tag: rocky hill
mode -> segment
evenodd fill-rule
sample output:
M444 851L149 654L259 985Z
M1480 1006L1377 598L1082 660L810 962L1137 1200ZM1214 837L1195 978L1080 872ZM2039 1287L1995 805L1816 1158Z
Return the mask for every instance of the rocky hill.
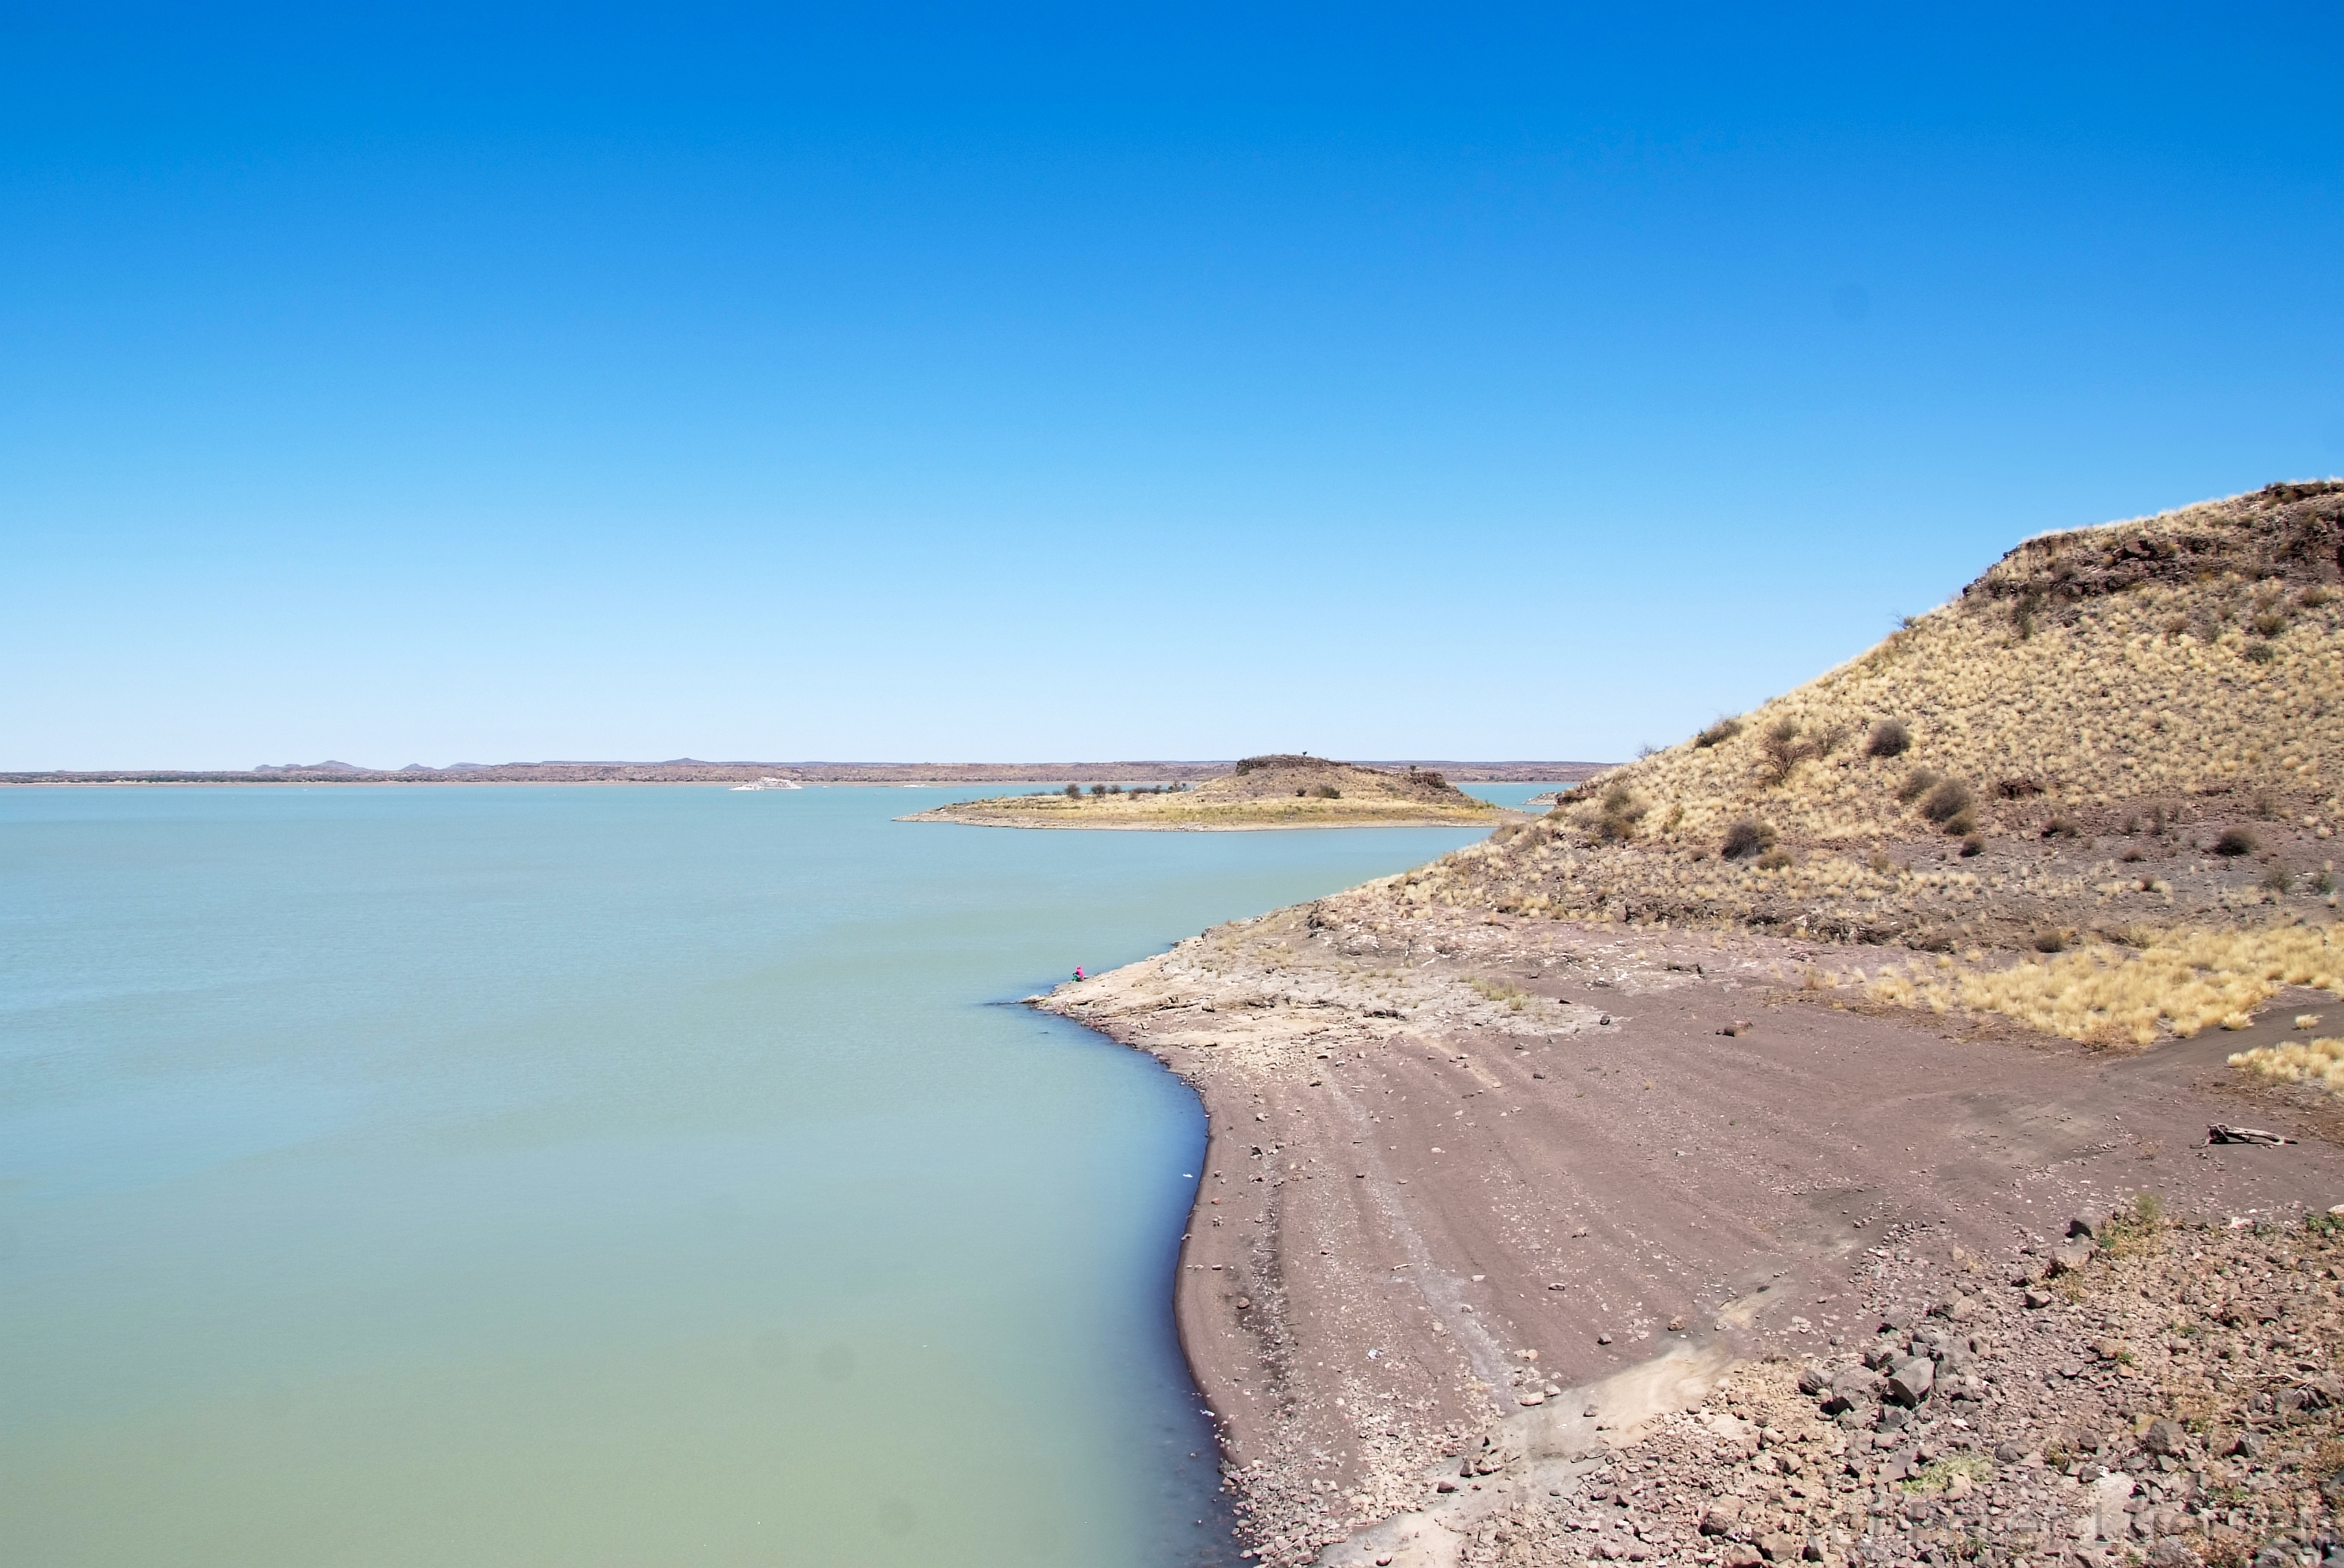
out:
M1448 858L1381 890L1401 907L1430 904L1601 921L1724 924L1945 952L2056 951L2188 926L2203 930L2333 918L2333 847L2344 748L2344 483L2290 484L2139 520L2046 536L2021 544L1945 606L1916 618L1859 658L1774 700L1568 791L1548 817Z

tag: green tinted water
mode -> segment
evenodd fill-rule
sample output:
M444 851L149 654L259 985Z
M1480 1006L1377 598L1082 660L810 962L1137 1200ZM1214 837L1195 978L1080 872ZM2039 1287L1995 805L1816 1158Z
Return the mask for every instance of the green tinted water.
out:
M1450 829L1182 835L1025 832L899 824L888 819L966 790L422 788L0 791L0 1563L56 1565L1071 1564L1096 1568L1223 1561L1208 1436L1169 1330L1168 1283L1203 1131L1193 1096L1148 1060L1005 1003L1067 972L1126 962L1201 928L1420 862L1471 837Z

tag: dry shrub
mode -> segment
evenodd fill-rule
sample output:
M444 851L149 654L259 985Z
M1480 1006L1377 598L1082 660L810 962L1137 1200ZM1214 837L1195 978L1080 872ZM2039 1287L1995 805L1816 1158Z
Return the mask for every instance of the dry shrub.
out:
M1900 783L1896 791L1896 799L1900 804L1908 805L1940 782L1943 777L1933 769L1922 768L1911 770Z
M1609 789L1601 799L1596 830L1605 840L1622 841L1633 836L1637 823L1647 814L1647 807L1638 799L1625 784L1615 784Z
M1945 779L1933 785L1920 799L1917 809L1925 819L1951 832L1966 832L1969 825L1962 820L1970 811L1974 799L1968 787L1958 779Z
M2231 829L2222 833L2211 846L2213 853L2227 858L2236 858L2252 855L2259 846L2253 834L2243 829Z
M1713 748L1733 739L1740 733L1743 724L1738 717L1723 716L1692 738L1695 749Z
M1885 971L1871 987L1874 998L1895 1005L1998 1012L2047 1032L2083 1042L2150 1044L2161 1030L2188 1038L2209 1027L2243 1028L2252 1010L2288 985L2344 993L2344 944L2332 940L2333 927L2285 926L2261 929L2205 931L2177 930L2143 937L2137 951L2095 943L2044 960L1996 970Z
M1755 864L1761 870L1774 870L1786 869L1793 863L1793 858L1788 850L1777 847L1769 849L1759 857Z
M1902 756L1911 749L1912 741L1909 729L1902 721L1891 719L1880 720L1872 727L1865 744L1865 754L1873 758L1890 759Z
M1776 841L1775 830L1756 819L1745 819L1736 822L1728 829L1720 849L1721 857L1731 859L1743 859L1773 849Z
M1814 754L1814 747L1801 739L1801 728L1796 720L1785 718L1767 728L1761 739L1762 779L1770 785L1783 783L1801 761Z

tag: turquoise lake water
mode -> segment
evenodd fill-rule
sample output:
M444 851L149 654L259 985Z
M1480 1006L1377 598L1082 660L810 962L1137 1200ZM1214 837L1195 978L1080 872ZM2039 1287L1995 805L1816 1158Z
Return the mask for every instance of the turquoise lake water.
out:
M1195 1097L1148 1059L1007 1003L1084 966L1111 968L1206 927L1417 864L1475 836L1431 829L1175 835L1015 831L892 822L968 790L413 787L0 791L0 1562L35 1565L177 1565L1050 1564L1115 1568L1227 1562L1209 1437L1170 1331L1169 1280L1204 1131Z

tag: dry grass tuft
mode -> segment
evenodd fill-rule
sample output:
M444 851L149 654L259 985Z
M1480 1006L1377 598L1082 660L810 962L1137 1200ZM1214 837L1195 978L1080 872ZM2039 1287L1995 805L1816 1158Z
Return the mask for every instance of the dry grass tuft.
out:
M2290 1042L2234 1053L2228 1058L2228 1064L2273 1081L2314 1084L2333 1092L2344 1092L2344 1040L2322 1038L2301 1043Z
M2209 1027L2243 1028L2252 1010L2288 985L2344 993L2344 946L2331 927L2285 926L2255 930L2167 931L2149 938L2136 950L2100 943L1997 970L1958 967L1884 971L1869 989L1874 999L1895 1005L2001 1013L2049 1033L2090 1044L2150 1044L2162 1031L2187 1039Z

